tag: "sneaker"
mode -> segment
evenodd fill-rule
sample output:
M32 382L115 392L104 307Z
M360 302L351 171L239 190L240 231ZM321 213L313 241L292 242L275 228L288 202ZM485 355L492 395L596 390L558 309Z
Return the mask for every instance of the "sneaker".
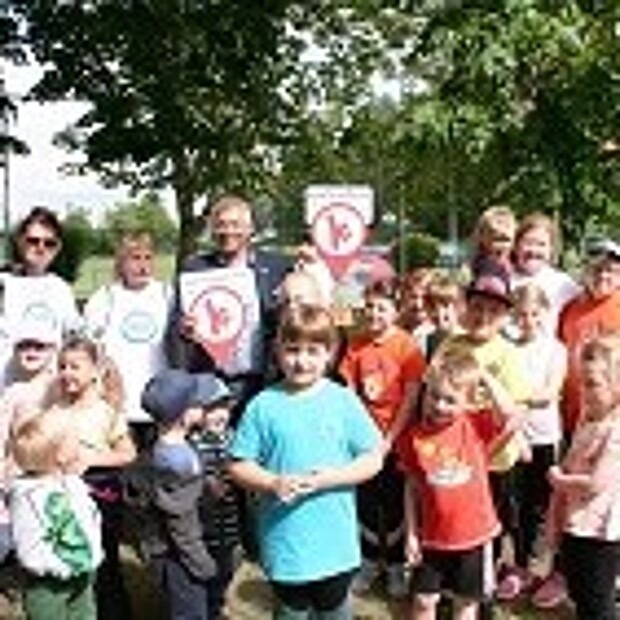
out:
M360 569L355 577L354 577L352 585L352 591L356 594L363 594L369 591L371 587L378 577L379 575L379 567L377 562L363 560Z
M407 576L403 565L399 564L392 564L387 567L387 582L386 587L388 595L393 598L402 598L406 597L409 591Z
M523 592L531 586L532 578L526 570L518 567L514 567L507 570L504 575L500 580L496 590L496 596L498 600L505 602L515 601Z
M561 574L554 572L546 578L539 588L534 593L532 597L532 604L539 609L552 609L558 606L567 600L568 596L565 581Z

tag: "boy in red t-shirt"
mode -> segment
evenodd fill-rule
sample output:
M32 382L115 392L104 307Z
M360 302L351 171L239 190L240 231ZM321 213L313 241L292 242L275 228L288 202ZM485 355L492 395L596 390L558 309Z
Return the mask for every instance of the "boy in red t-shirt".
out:
M365 306L366 324L362 335L348 344L339 371L348 384L359 394L385 438L386 459L382 471L374 478L358 488L358 516L361 526L363 565L353 587L359 593L367 590L380 572L380 563L387 564L387 588L390 595L400 597L407 593L404 575L403 528L403 475L397 468L390 447L405 425L409 395L418 384L425 369L424 357L412 336L396 325L400 290L396 280L385 280L373 283L365 290Z
M416 422L398 439L397 451L407 480L405 508L407 526L406 547L407 558L414 566L412 577L413 604L410 618L416 620L434 618L441 593L447 591L455 598L455 617L461 620L476 619L478 610L478 603L492 592L493 580L492 542L501 528L494 506L488 475L489 462L493 454L509 440L517 423L507 420L516 416L512 400L498 381L488 372L482 369L470 354L456 351L445 355L431 367L420 395ZM488 392L493 409L484 412L479 409L477 397L481 388Z

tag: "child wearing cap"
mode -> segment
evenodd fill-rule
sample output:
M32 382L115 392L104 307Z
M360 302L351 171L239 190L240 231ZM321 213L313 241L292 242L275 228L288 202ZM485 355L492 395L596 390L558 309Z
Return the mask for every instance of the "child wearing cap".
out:
M504 388L516 407L528 398L529 390L525 374L522 368L519 355L514 344L504 337L502 330L507 320L512 304L512 298L508 272L500 265L490 260L478 265L478 272L465 290L465 312L463 320L464 332L447 338L440 346L430 365L440 362L442 357L454 351L469 352L482 368L491 374ZM514 492L513 467L520 458L527 457L527 446L521 433L516 432L512 440L492 459L490 466L492 486L496 508L504 530L513 537L518 536L517 515ZM480 406L483 410L488 405L488 399L481 393ZM495 554L500 555L501 547L498 543Z
M205 489L205 480L199 454L187 438L193 428L204 424L205 416L214 415L229 397L229 391L221 381L211 374L191 374L181 370L167 369L156 374L145 386L141 400L143 409L150 414L157 426L157 438L153 446L125 475L126 495L129 504L142 513L140 546L165 596L167 617L171 620L190 617L199 620L215 620L220 614L219 601L210 601L210 585L217 572L217 567L208 550L199 508Z
M0 456L1 484L4 489L18 469L12 458L11 440L20 425L30 417L33 411L38 411L50 403L53 382L56 372L55 362L60 340L60 331L51 328L48 322L26 319L19 324L14 337L13 353L9 365L13 380L5 390L0 399ZM11 546L9 530L8 514L2 501L0 511L0 561L6 556Z

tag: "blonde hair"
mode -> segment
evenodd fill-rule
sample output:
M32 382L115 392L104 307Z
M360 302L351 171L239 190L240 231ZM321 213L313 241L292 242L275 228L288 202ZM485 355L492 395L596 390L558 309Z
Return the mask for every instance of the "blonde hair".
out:
M69 416L64 412L56 410L48 409L34 415L17 427L12 437L12 444L11 451L15 462L22 471L32 473L46 473L55 469L59 464L60 451L72 432Z
M522 219L517 228L515 236L515 245L519 243L520 239L528 232L533 229L540 228L544 230L549 235L551 250L551 261L556 262L560 249L560 231L558 226L556 220L541 212L533 212Z
M455 349L449 350L441 352L434 357L426 372L425 383L432 384L438 381L446 381L455 387L472 390L472 399L480 381L480 366L473 355L469 352Z
M620 332L616 331L611 331L598 334L587 340L583 345L581 351L581 360L586 361L601 358L608 362L615 376L620 373Z
M432 306L435 303L455 303L462 299L463 294L462 287L454 278L449 275L437 272L431 280L427 288L427 303Z
M516 288L513 293L514 310L519 310L525 307L529 307L533 306L542 310L547 311L551 308L551 303L548 296L542 288L533 283L527 283Z
M279 326L277 339L278 345L305 343L321 344L330 349L334 349L338 342L338 336L331 313L327 309L317 306L301 306L284 313Z
M507 206L500 205L487 208L479 217L473 235L473 243L476 250L479 251L483 250L490 233L494 233L508 229L511 237L515 237L517 228L517 220L512 210Z
M62 347L59 354L59 360L68 352L77 351L83 352L90 358L97 370L100 394L104 401L112 407L117 412L122 410L125 395L122 377L116 365L110 357L104 354L102 347L92 340L83 336L74 336L65 342Z
M126 257L136 250L146 251L151 253L154 252L154 243L152 235L148 232L144 231L132 232L124 234L121 239L117 250L115 254L114 271L116 278L122 278L122 264Z

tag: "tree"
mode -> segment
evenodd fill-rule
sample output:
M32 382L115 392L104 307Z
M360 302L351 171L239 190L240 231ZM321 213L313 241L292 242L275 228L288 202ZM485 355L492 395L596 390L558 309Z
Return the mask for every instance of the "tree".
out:
M606 219L619 207L620 195L617 180L617 158L602 157L602 146L617 137L619 114L615 102L620 94L620 47L616 29L620 19L620 5L592 0L473 0L425 11L424 27L408 57L408 70L428 85L426 96L409 100L410 129L407 139L415 152L443 153L452 171L452 183L462 194L466 177L484 178L480 206L497 201L512 203L518 210L544 209L557 212L567 233L576 239L591 216Z
M167 211L159 195L155 193L147 193L138 201L119 203L106 212L101 233L103 237L103 247L104 253L114 253L123 235L127 233L138 232L146 232L151 235L158 250L165 252L173 252L176 247L178 230Z
M60 143L69 148L84 150L87 159L83 167L98 172L108 183L126 182L136 189L173 187L180 224L180 255L188 253L195 229L192 212L195 199L204 195L210 198L223 190L267 190L282 161L282 148L303 136L312 115L308 111L330 101L341 101L343 110L356 107L368 88L368 76L382 63L380 29L376 27L378 17L389 21L381 2L367 1L350 4L333 0L302 2L271 0L262 3L153 0L92 0L88 2L37 2L10 0L10 5L27 23L27 41L35 57L47 70L32 95L46 101L70 96L91 103L91 110L61 136Z

